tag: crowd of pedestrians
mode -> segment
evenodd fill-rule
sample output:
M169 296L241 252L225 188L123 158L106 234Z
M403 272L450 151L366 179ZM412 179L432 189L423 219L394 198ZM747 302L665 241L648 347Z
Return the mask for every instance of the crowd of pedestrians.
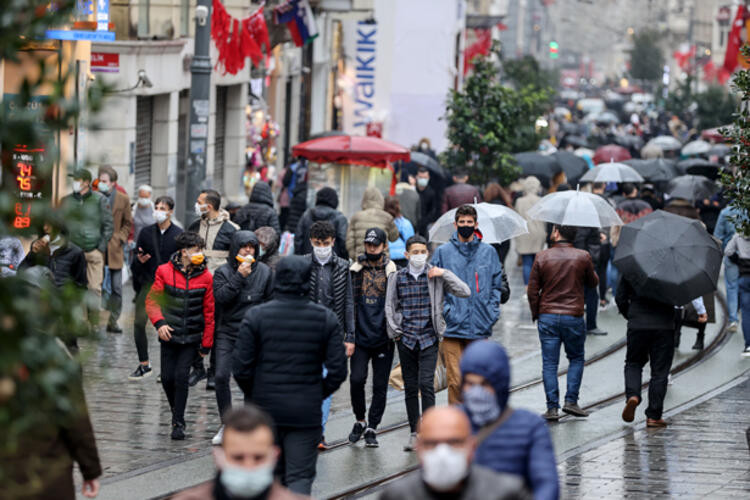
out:
M61 200L61 217L48 220L42 236L33 242L21 268L48 267L59 287L69 281L90 291L88 321L98 331L100 306L108 312L106 332L120 334L124 274L131 276L135 295L134 339L139 363L128 378L136 383L157 373L171 410L171 439L182 440L190 433L184 416L190 388L205 379L207 389L214 390L221 425L213 439L218 475L213 483L180 493L180 499L233 497L291 499L311 494L318 451L330 447L324 436L333 395L348 377L353 423L348 440L374 449L387 403L388 386L397 356L410 434L402 449L417 452L421 472L384 490L383 498L435 498L444 493L466 498L559 498L559 489L553 448L546 422L560 419L559 411L583 418L590 413L579 405L586 335L607 335L597 324L597 311L610 305L606 297L611 288L619 312L627 319L626 398L623 420L632 422L641 399L641 378L644 364L651 362L647 426L667 426L662 416L672 358L682 325L698 328L695 349L703 349L705 326L712 318L712 294L679 308L644 296L626 276L613 282L611 261L618 242L619 230L552 225L529 219L528 212L540 199L542 183L530 176L511 189L489 186L483 191L468 183L466 172L455 172L452 185L443 191L433 186L429 169L421 168L405 177L394 196L385 197L375 186L365 189L360 210L346 219L334 189L322 186L309 209L301 200L307 189L302 167L285 171L277 200L267 182L255 183L246 205L232 209L217 190L204 189L195 201L193 222L185 229L175 221L175 201L167 195L152 199L152 188L141 185L132 208L113 168L101 167L94 190L90 171L82 168L73 172L73 193ZM493 246L484 241L475 204L485 199L511 207L528 220L528 233L515 240L531 318L538 324L546 411L541 415L509 407L510 363L503 346L488 340L511 293L504 265L510 244ZM731 207L720 212L714 231L724 246L730 327L736 329L741 309L747 357L750 348L750 290L750 240L734 232ZM635 185L623 184L611 204L623 213L640 201L643 215L654 209ZM448 242L436 247L428 231L440 214L453 209L454 230ZM569 360L566 394L561 402L557 376L561 346ZM160 347L158 370L150 362L147 322L151 322ZM696 218L695 206L675 200L667 208L682 215ZM241 388L246 406L233 409L231 379ZM435 408L435 392L447 387L449 407ZM609 199L605 184L593 183L591 192ZM372 396L368 409L366 395L369 376ZM445 370L443 387L436 376ZM281 214L273 207L283 199ZM65 342L75 350L75 338Z

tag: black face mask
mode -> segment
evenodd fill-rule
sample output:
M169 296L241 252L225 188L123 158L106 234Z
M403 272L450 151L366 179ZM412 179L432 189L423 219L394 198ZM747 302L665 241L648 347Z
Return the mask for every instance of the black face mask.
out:
M379 253L375 254L366 252L365 255L367 260L372 261L377 261L382 255L382 253Z
M458 234L462 237L462 238L467 239L475 232L475 228L472 226L458 226L457 229Z

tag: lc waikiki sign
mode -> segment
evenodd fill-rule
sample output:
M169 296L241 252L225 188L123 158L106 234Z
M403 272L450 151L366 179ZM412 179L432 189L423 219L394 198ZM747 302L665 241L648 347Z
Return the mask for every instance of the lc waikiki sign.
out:
M378 59L378 24L370 19L369 21L349 21L344 23L344 48L346 60L346 71L339 81L339 85L343 93L342 100L345 132L354 135L366 135L368 123L375 121L380 121L377 116L383 112L381 104L383 100L378 83L379 77L378 71L382 62Z

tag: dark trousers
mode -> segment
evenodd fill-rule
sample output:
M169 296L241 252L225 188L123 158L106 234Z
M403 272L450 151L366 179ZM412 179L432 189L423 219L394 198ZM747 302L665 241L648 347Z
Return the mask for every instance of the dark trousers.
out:
M375 349L367 348L357 345L350 361L350 394L353 411L357 420L361 421L365 419L366 408L365 387L367 379L369 363L372 363L373 374L372 387L373 394L367 423L369 428L376 429L380 422L385 411L388 383L394 352L394 343L389 341L385 346Z
M672 362L674 349L674 332L668 329L656 330L643 330L627 329L627 349L624 369L626 398L637 396L641 401L642 369L650 359L651 377L648 392L649 403L645 412L647 417L658 420L662 417L663 403L667 391L668 377Z
M312 486L316 473L316 465L318 453L317 447L321 436L321 426L300 428L276 426L276 444L280 447L281 453L278 459L275 472L281 483L293 492L303 495L310 495Z
M439 349L437 342L424 349L420 349L419 344L415 345L414 349L407 348L401 341L397 344L404 383L405 401L411 433L416 432L418 422L421 414L419 408L419 393L421 393L422 403L422 413L435 405L434 380L434 374L437 362Z
M214 376L215 372L216 360L216 356L215 351L212 347L209 357L209 361L208 376ZM194 360L193 358L192 367L193 369L198 371L205 370L203 359L197 351Z
M599 298L597 290L597 287L590 288L586 286L584 290L585 308L586 331L597 329L597 318L599 303Z
M144 362L149 361L147 336L146 335L146 327L148 319L145 307L145 303L146 297L150 289L150 284L145 284L136 295L135 308L134 333L134 339L140 362Z
M223 418L224 415L232 406L230 383L232 371L232 366L234 347L236 340L226 335L217 336L212 350L215 354L216 360L214 381L215 385L216 398L220 416Z
M599 262L596 272L599 277L599 296L600 300L606 300L606 293L608 288L607 275L607 271L611 250L611 245L609 243L601 245L601 250Z
M107 297L106 309L110 312L110 316L108 322L111 325L115 325L121 313L122 307L122 269L115 270L109 269L111 288L111 294Z
M178 344L171 342L161 342L161 382L173 413L173 423L179 423L184 425L184 415L188 394L188 381L190 366L199 347L199 343Z

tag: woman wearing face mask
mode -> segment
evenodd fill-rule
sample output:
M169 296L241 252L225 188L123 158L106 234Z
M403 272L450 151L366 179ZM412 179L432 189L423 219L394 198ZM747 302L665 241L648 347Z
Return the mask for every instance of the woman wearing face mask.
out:
M185 440L185 427L184 414L188 393L188 381L190 366L197 350L203 358L208 354L213 344L214 328L214 304L212 274L207 270L203 253L204 241L197 233L185 232L175 238L177 249L168 262L158 267L152 287L146 298L146 310L150 320L157 330L161 347L161 381L172 411L172 440Z
M526 410L510 409L507 405L510 387L510 366L507 354L503 347L492 341L486 340L472 343L466 349L461 360L462 392L463 408L471 420L472 430L482 440L476 451L474 462L497 472L513 474L524 478L525 484L533 493L535 499L554 500L559 499L559 484L555 457L549 431L541 417Z
M264 412L252 404L229 412L225 416L225 430L220 447L214 448L214 456L218 471L216 479L175 495L173 500L227 500L232 499L255 500L303 500L311 497L295 494L274 480L273 472L280 453L279 448L274 445L273 424L270 417Z

